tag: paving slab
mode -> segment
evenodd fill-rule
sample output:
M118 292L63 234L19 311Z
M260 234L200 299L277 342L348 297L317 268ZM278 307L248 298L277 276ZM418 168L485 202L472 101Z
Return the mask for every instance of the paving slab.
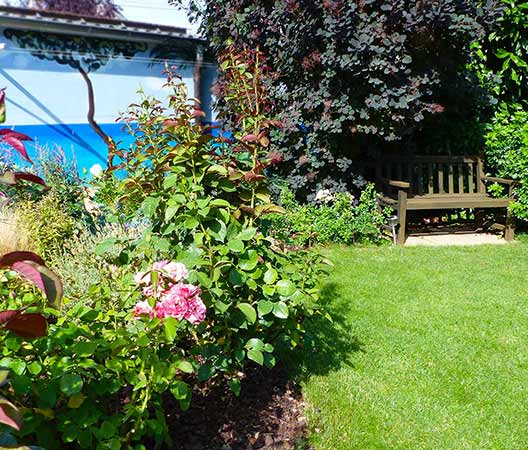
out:
M484 245L500 245L509 244L501 236L490 233L465 233L461 234L449 233L450 234L445 234L409 236L406 241L405 246L461 246Z

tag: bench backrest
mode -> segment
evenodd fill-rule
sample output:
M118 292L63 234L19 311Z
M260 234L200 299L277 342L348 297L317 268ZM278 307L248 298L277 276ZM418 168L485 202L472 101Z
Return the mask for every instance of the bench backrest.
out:
M477 195L487 192L481 178L484 174L481 158L477 156L415 156L407 159L395 157L385 158L377 167L378 180L387 179L407 182L411 184L409 195L414 196ZM382 186L383 192L390 193L387 186Z

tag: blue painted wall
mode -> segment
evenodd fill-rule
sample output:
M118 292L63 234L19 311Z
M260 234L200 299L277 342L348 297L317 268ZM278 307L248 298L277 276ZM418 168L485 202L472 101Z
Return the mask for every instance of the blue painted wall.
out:
M32 137L35 141L30 146L30 153L34 146L61 146L68 155L76 154L79 169L88 168L97 163L104 165L107 151L105 144L87 123L86 116L88 108L87 87L80 74L69 66L35 57L28 50L20 48L4 36L4 30L0 28L0 43L6 46L0 52L0 87L7 87L7 121L0 126L13 128ZM96 120L106 133L123 146L128 146L133 141L116 121L120 111L125 111L128 105L138 100L137 92L140 87L146 94L162 99L167 96L161 87L165 81L163 74L164 66L161 62L151 62L148 50L131 59L115 58L89 76L94 86L96 101ZM193 98L193 64L178 60L173 61L188 87L189 95ZM202 98L209 91L216 72L213 67L204 69ZM209 108L210 102L206 96L205 108Z

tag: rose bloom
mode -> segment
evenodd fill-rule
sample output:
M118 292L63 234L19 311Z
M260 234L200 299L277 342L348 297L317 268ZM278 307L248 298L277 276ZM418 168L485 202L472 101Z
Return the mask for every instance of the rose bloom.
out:
M149 315L151 318L154 317L155 313L154 309L150 306L149 302L145 300L146 301L139 301L135 306L133 310L134 315L138 318L142 315Z
M206 312L206 308L199 296L200 292L199 288L195 286L187 284L176 284L162 294L162 301L156 304L156 314L158 318L174 317L179 320L184 318L194 324L199 323L205 319Z
M162 260L153 264L153 270L158 270L164 275L169 277L173 282L177 283L188 277L188 271L184 264L176 262L170 262L166 260Z
M196 295L189 300L187 304L188 308L184 318L193 324L197 324L201 322L205 319L206 315L206 306L198 295Z

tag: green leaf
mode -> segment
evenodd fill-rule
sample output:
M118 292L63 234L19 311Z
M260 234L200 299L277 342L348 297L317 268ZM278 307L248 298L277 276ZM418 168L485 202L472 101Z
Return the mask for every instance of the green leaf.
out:
M289 311L287 305L283 302L279 302L274 305L273 310L273 314L277 317L281 319L287 319L289 315Z
M87 357L92 356L95 351L97 347L97 344L93 342L80 342L74 345L74 352L80 357Z
M215 372L215 371L214 367L207 363L202 365L199 369L198 374L198 380L202 382L207 380L211 378Z
M248 340L245 346L248 349L253 349L261 351L265 348L263 341L257 338L253 338L249 340Z
M176 319L172 317L168 317L163 321L163 325L165 336L168 342L172 343L175 339L177 334L177 321Z
M65 374L60 380L60 391L66 395L71 396L77 394L81 392L83 386L83 382L80 376L76 374Z
M234 240L229 241L227 245L230 251L237 253L240 253L244 251L244 242L238 239L234 239Z
M271 302L266 300L262 300L258 302L258 304L257 308L260 315L263 316L272 312L274 304Z
M255 323L257 316L256 312L252 305L251 305L247 303L242 303L237 305L237 307L245 316L248 322L252 324Z
M168 207L165 212L165 221L168 222L177 214L180 208L180 206L178 205L172 205Z
M278 293L282 296L287 297L291 295L295 292L296 288L294 284L291 281L287 280L281 280L276 284Z
M254 238L255 234L256 236L257 229L255 228L249 227L251 228L246 228L241 231L237 237L237 239L244 241L248 241Z
M103 241L96 246L95 252L97 256L101 256L103 255L118 242L116 238L111 238Z
M187 229L195 229L200 223L196 217L189 217L185 220L184 225Z
M246 271L250 271L254 269L258 264L259 260L259 256L258 253L254 250L248 250L240 259L238 264L241 269Z
M178 380L171 385L170 390L174 397L178 400L183 400L187 398L189 394L190 391L188 386L185 382Z
M78 409L83 404L85 399L86 399L86 396L81 393L74 395L70 397L67 404L68 408L74 409Z
M263 365L264 361L264 356L262 352L258 350L254 349L251 349L247 351L247 355L248 359L249 359L259 364L259 365Z
M9 369L14 373L17 375L22 375L24 372L26 368L26 363L23 361L9 357L6 357L1 360L0 361L0 368L4 368Z
M269 285L274 284L276 281L278 277L277 271L275 269L271 268L267 270L264 275L264 282Z
M177 184L180 178L180 175L175 173L171 173L164 179L163 186L165 189L169 189Z
M159 205L161 200L159 197L147 197L144 201L142 205L142 210L146 217L150 217L154 216Z
M193 373L194 371L194 369L191 363L187 361L179 361L176 365L176 367L180 370L185 373Z
M229 273L229 279L232 285L236 287L241 286L244 284L246 277L244 273L236 269L232 269Z
M33 362L27 366L28 371L33 375L37 375L41 373L42 369L42 366L36 361Z
M237 397L240 395L241 389L241 383L239 379L237 378L235 378L228 381L228 383L229 387L236 397Z

